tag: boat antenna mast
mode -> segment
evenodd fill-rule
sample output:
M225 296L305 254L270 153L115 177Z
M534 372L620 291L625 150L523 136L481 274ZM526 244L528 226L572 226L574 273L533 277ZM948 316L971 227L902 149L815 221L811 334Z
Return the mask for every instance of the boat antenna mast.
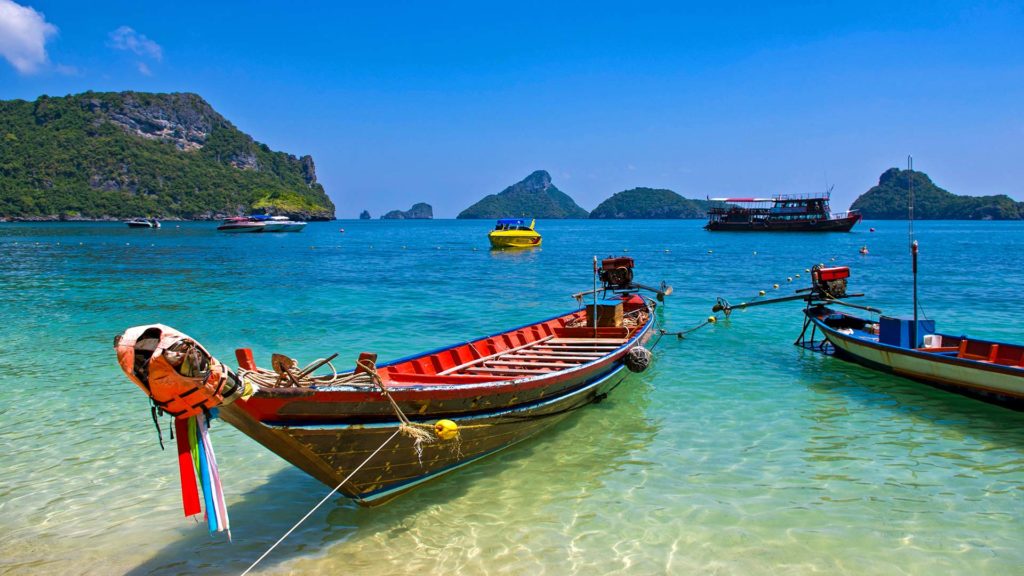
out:
M915 202L914 189L913 158L909 154L907 158L908 170L909 191L908 206L909 234L909 243L912 259L913 293L913 325L911 333L912 342L914 347L918 347L918 292L917 288L918 260L918 244L914 237L914 206Z

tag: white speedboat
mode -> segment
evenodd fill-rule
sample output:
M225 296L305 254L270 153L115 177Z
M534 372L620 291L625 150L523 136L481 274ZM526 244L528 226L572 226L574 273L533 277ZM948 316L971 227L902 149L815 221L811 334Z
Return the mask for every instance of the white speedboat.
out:
M301 232L308 223L301 221L294 221L285 216L274 216L264 222L263 232Z
M131 228L160 228L160 223L157 219L153 218L148 219L142 218L136 218L125 223Z

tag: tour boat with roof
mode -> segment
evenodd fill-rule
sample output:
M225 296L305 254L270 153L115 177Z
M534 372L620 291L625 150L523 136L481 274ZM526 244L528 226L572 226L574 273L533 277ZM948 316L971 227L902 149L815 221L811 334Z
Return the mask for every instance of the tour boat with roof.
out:
M711 231L762 231L849 232L861 219L861 215L856 210L843 213L832 213L830 207L830 192L820 194L778 195L766 198L749 197L727 198L707 198L711 201L725 204L713 206L708 209L708 222L704 229Z

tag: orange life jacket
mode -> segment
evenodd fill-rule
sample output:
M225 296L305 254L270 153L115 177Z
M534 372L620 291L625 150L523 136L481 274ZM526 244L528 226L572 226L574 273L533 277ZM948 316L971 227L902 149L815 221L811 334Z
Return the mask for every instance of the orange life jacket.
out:
M157 407L177 418L185 418L201 414L206 410L231 403L241 395L243 390L237 377L223 364L213 357L195 340L165 325L154 324L130 328L115 338L114 344L119 364L128 377L149 396Z

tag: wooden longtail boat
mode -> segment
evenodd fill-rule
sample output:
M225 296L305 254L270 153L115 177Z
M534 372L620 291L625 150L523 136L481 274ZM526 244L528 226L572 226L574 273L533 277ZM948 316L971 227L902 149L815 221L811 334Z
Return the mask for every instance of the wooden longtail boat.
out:
M958 336L936 332L934 320L886 316L878 309L849 303L843 300L864 295L846 293L849 267L826 267L818 265L811 269L812 287L798 290L796 295L732 305L720 298L713 310L728 314L731 310L795 300L806 300L803 328L795 344L814 351L828 354L875 369L888 372L968 395L1013 407L1024 407L1024 346ZM837 310L840 306L880 314L876 320Z
M309 376L315 367L299 371L292 360L275 355L273 371L256 368L250 349L237 349L238 372L227 371L195 341L162 325L132 328L115 341L120 363L130 378L151 396L157 408L177 418L190 417L216 405L220 417L259 443L322 482L365 505L379 504L424 482L542 432L577 409L602 400L624 380L627 370L644 370L651 355L643 346L654 332L656 302L637 293L641 286L632 283L632 259L607 259L602 268L604 300L598 304L466 342L378 365L374 355L363 353L352 372L316 377ZM157 389L175 378L162 358L173 366L180 354L196 354L197 349L203 354L185 365L204 367L195 383L177 381L172 394ZM658 292L659 299L672 290L664 288ZM420 433L405 434L412 427Z
M955 391L1003 403L1024 405L1024 346L936 333L933 320L918 320L920 341L915 343L909 337L913 326L911 318L893 318L882 316L878 322L840 311L819 302L805 309L806 320L813 326L810 339L800 343L821 348L827 342L836 356L871 368L885 371ZM814 330L820 331L825 341L815 344Z

